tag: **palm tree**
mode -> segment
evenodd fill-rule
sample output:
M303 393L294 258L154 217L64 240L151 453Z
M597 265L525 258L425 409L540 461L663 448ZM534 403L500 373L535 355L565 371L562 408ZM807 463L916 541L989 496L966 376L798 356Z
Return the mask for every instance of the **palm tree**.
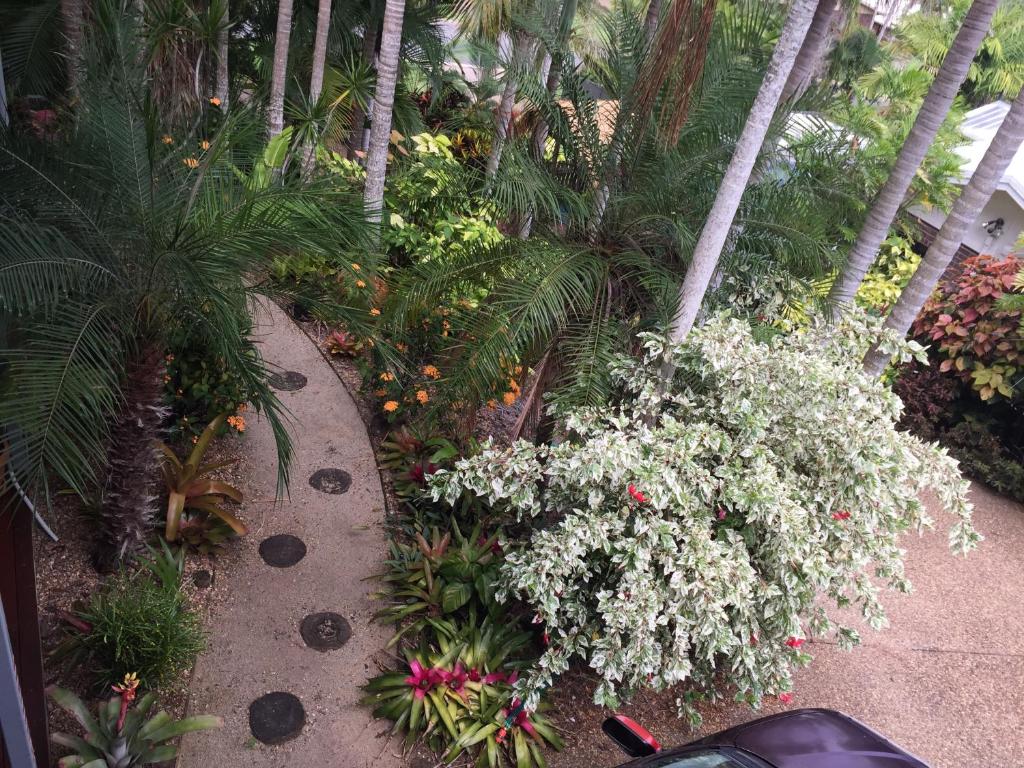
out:
M327 45L331 14L331 0L319 0L318 12L313 54L312 68L309 95L310 104L315 105L319 99L322 91L326 61ZM307 178L312 171L316 156L315 142L309 141L304 150L302 174Z
M226 112L229 106L230 91L229 68L230 11L229 0L221 0L222 13L217 27L216 50L216 58L217 64L216 68L215 97L219 100L221 109Z
M999 0L974 0L972 5L927 94L912 128L886 181L876 196L849 254L846 266L830 292L830 298L835 305L850 304L887 234L919 166L941 127L966 76L976 53L986 34Z
M800 97L807 89L820 68L829 48L831 32L836 16L842 12L843 6L841 0L819 0L808 32L783 90L782 101L789 101Z
M81 61L84 30L84 13L83 0L60 0L60 9L66 48L67 83L69 91L73 98L77 97L81 76Z
M644 24L644 37L648 47L653 43L660 20L662 5L662 0L650 0L646 14Z
M920 264L887 317L885 325L902 336L907 332L959 248L966 233L974 223L989 200L1024 140L1024 90L1014 101L982 159L922 259ZM880 375L888 362L888 357L875 347L865 357L864 370L871 375Z
M495 118L495 132L486 166L486 175L488 179L493 178L498 169L508 136L519 83L520 71L525 65L533 50L533 39L524 29L516 29L513 33L514 42L505 66L504 77L505 81Z
M545 85L546 90L549 96L554 98L558 89L564 64L563 59L567 54L567 47L578 5L578 0L563 0L560 13L558 30L553 47L550 51L551 61ZM535 157L543 158L545 145L549 134L548 122L541 112L533 132L532 139L532 146Z
M284 124L284 100L289 50L289 44L292 22L293 0L279 0L273 63L270 97L268 105L268 136L272 139L282 132Z
M375 12L377 3L371 1L364 25L362 37L361 54L362 62L373 69L380 25L380 20ZM356 152L361 152L364 148L366 114L364 104L357 99L353 106L351 118L351 126L347 142L349 157L356 156Z
M45 494L51 477L83 496L102 490L102 537L108 557L132 557L152 534L157 496L149 484L159 476L153 446L161 427L166 352L183 337L191 348L206 350L251 396L252 405L267 418L277 439L280 483L286 483L291 449L282 408L267 381L267 371L257 349L249 339L248 303L259 294L287 298L260 279L278 257L292 249L327 259L344 269L367 244L360 199L328 179L312 184L270 183L269 158L279 158L278 147L264 154L260 119L251 109L236 108L202 151L195 135L162 138L151 131L147 110L149 81L139 55L134 17L121 14L116 0L97 0L97 28L87 36L76 129L60 141L11 134L0 137L0 209L0 385L3 392L19 392L18 397L0 397L0 429L19 463L20 480L30 493ZM349 319L367 329L367 308Z
M382 214L385 179L395 91L398 75L401 46L405 0L386 0L381 35L381 42L368 145L364 197L368 219L372 223L380 223Z
M694 250L691 262L680 290L678 308L670 327L669 338L674 343L681 342L692 328L728 237L742 197L781 97L782 91L812 20L816 4L815 0L794 0L763 80L703 228Z

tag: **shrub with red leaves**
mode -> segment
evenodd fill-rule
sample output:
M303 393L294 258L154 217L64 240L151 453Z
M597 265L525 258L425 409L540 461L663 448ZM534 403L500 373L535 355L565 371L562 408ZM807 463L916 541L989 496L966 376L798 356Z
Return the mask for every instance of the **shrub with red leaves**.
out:
M928 301L912 327L913 334L921 340L932 345L938 358L940 372L951 372L970 384L984 401L999 396L1009 399L1020 392L1019 382L1024 366L1024 341L1020 332L1021 311L997 307L998 299L1014 286L1015 278L1022 267L1022 261L1012 255L1001 258L985 255L964 259L961 270L956 279L945 281Z

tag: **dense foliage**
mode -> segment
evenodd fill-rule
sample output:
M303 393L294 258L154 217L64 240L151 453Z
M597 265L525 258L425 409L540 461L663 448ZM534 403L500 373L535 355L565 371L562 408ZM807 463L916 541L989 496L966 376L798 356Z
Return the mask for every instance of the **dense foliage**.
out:
M505 563L501 591L506 599L519 595L538 612L552 643L519 689L529 703L579 656L602 678L594 701L610 706L641 687L660 689L685 681L714 697L721 691L722 674L740 698L756 706L762 697L790 690L792 666L809 660L799 649L802 638L835 629L841 644L858 642L855 629L834 624L816 597L826 594L838 604L856 603L872 628L887 623L871 576L905 592L900 534L932 524L918 494L929 486L957 520L949 535L952 550L964 553L977 543L964 483L946 452L896 429L901 405L884 384L864 376L856 362L869 341L877 340L898 357L920 356L920 348L887 336L876 337L859 321L758 342L742 321L719 319L692 333L685 345L671 352L678 371L673 388L662 393L657 378L663 344L655 337L646 337L644 362L621 358L614 369L622 396L611 406L569 411L565 418L566 441L550 447L519 443L507 449L489 447L431 478L433 497L455 502L465 490L514 516L546 522Z

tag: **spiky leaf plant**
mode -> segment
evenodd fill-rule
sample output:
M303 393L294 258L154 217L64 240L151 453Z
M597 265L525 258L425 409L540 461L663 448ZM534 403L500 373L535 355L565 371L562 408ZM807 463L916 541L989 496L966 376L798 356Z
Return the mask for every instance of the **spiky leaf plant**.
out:
M361 199L332 177L305 184L283 171L262 184L251 183L265 163L259 119L238 106L217 130L207 135L166 133L157 120L143 63L137 53L134 17L119 0L103 0L94 6L95 20L86 53L86 75L74 130L45 145L32 137L5 135L0 142L0 343L0 425L26 469L21 484L38 493L52 476L82 495L105 482L105 470L150 472L149 458L135 462L127 456L149 456L158 421L152 408L159 405L152 354L174 335L224 361L272 426L278 446L280 486L286 483L291 450L280 403L268 385L264 362L247 342L248 310L259 295L284 297L261 277L277 254L303 253L347 266L357 252L365 274L374 267L365 252L365 226ZM117 554L135 554L152 519L152 505L142 504L130 524L112 517L106 523ZM356 298L343 305L323 299L315 307L355 332L368 336L370 326L367 302ZM131 496L126 489L117 503L122 510ZM122 477L115 481L126 488L138 478Z

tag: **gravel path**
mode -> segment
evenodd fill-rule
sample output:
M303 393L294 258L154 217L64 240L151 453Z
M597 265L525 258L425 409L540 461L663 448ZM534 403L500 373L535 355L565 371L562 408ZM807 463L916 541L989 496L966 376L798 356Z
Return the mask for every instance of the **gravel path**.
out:
M257 318L256 336L265 359L283 374L274 385L292 416L296 455L291 470L290 497L281 504L274 503L277 462L270 425L254 416L248 419L242 483L246 498L242 513L251 530L240 543L241 554L216 586L227 594L211 616L209 650L198 660L189 711L224 716L225 728L184 738L179 768L263 768L336 766L385 768L401 765L397 747L379 735L386 725L372 721L368 710L359 705L360 687L383 660L387 631L373 623L372 583L365 580L379 569L385 555L384 502L373 452L353 401L316 347L279 308L270 305ZM306 619L306 639L328 645L327 651L308 646L301 630Z

